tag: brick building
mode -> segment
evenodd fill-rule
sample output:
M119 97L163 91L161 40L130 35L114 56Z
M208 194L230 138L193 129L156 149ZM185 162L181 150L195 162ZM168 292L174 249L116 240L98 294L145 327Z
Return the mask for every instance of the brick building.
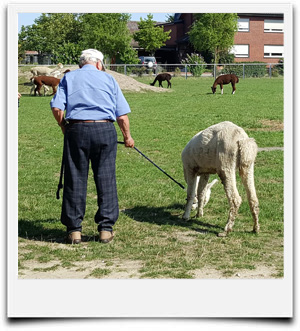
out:
M278 63L278 61L284 57L284 27L283 14L239 14L238 27L238 31L235 36L234 40L235 44L232 52L235 54L235 62L250 62L257 61L271 63Z
M284 57L284 27L283 14L238 14L238 30L234 39L234 46L231 52L235 55L235 62L252 62L256 61L270 63L277 63ZM174 15L174 22L170 23L161 23L157 25L163 25L165 31L172 30L170 35L171 39L166 42L166 46L157 51L155 55L160 63L180 63L187 53L195 52L189 42L188 32L193 22L193 13L179 13Z

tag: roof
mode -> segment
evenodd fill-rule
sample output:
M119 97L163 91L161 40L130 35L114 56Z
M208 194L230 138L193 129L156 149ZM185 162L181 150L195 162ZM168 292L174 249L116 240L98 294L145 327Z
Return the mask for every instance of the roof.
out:
M133 33L139 30L138 27L138 22L136 21L129 21L127 24L127 26L130 32Z
M275 14L271 13L273 14L261 13L237 13L237 14L239 17L242 16L260 17L278 17L283 18L283 14L281 13Z
M28 55L38 55L38 52L36 51L25 51L25 54Z

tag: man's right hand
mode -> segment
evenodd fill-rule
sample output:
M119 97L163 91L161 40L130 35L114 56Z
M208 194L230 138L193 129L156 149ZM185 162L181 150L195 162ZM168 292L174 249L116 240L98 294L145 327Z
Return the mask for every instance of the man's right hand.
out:
M134 148L134 146L135 142L134 142L133 138L129 137L131 138L124 139L124 141L125 147Z

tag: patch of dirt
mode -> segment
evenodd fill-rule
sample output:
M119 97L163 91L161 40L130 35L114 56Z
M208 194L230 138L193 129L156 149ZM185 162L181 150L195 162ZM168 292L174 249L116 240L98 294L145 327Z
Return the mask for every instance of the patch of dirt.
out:
M278 150L282 151L285 149L282 147L265 147L263 148L258 148L258 152L267 151L273 151Z
M276 120L262 119L264 120L260 120L260 123L265 127L261 128L251 128L247 130L249 131L263 131L267 132L282 131L284 130L284 124L282 121Z
M199 235L194 233L196 232L190 231L183 231L185 232L178 231L174 231L172 234L173 238L174 238L180 242L191 242L195 241L198 236Z
M265 119L260 121L262 125L266 126L265 131L283 131L284 129L284 123L280 121L276 120L267 120Z
M139 270L143 267L141 261L120 260L116 259L108 262L104 260L84 261L75 262L69 267L62 267L59 260L55 260L48 263L43 263L33 260L22 262L22 267L19 271L19 279L95 279L99 278L104 279L140 279L142 275ZM267 279L276 278L275 276L277 272L275 268L261 265L252 270L242 269L231 275L225 275L222 271L211 268L205 268L192 271L193 279ZM93 275L93 272L101 270L106 271L103 275L98 277Z
M138 261L123 261L115 259L116 260L108 261L102 260L84 261L72 262L71 266L67 267L61 266L60 260L54 260L48 263L42 263L35 260L22 261L22 267L19 271L19 279L93 279L97 278L106 279L139 279L141 275L139 271L142 267L142 263ZM101 270L105 271L101 277L93 276L93 272Z
M153 86L144 84L137 81L133 78L119 73L113 72L115 71L106 70L106 72L110 74L115 78L119 85L122 91L143 92L147 91L162 92L169 92L173 91L171 89L158 87Z
M269 267L261 265L255 267L255 269L251 270L247 269L242 269L232 275L226 276L224 275L222 271L211 268L196 270L193 273L194 278L199 279L264 279L277 278L274 276L277 272L274 267Z
M60 260L54 259L49 262L41 262L34 259L26 260L22 258L25 254L30 252L26 247L28 244L28 240L19 242L19 255L21 263L18 275L18 279L108 279L142 279L142 274L140 271L143 266L143 261L114 259L112 260L101 259L90 261L79 261L71 262L69 266L63 266ZM265 279L276 278L277 273L276 268L262 265L257 265L255 269L251 270L246 269L242 269L233 274L227 275L223 272L209 267L196 270L192 272L193 279ZM74 248L70 245L45 242L33 242L32 244L38 246L53 246L53 248L72 250ZM195 239L191 232L189 231L183 234L178 232L174 236L179 240L189 242Z

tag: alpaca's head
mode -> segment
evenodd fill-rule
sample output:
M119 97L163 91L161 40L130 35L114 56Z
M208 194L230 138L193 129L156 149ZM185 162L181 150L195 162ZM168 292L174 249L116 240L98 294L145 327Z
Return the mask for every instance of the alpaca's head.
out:
M214 93L215 95L216 89L216 87L211 87L213 95Z

